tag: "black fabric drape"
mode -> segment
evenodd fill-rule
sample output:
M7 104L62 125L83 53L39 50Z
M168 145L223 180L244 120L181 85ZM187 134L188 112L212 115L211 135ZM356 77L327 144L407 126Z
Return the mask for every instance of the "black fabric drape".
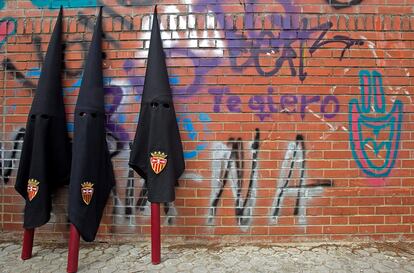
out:
M148 60L143 93L142 97L140 114L135 137L130 156L129 164L139 175L145 179L148 190L148 200L151 202L170 202L175 200L175 187L177 180L181 175L185 168L182 145L169 83L164 51L163 50L156 8L155 8L152 27Z
M100 9L96 24L85 67L82 81L75 110L75 121L73 145L73 155L69 194L69 221L76 226L82 238L86 241L93 241L97 233L104 209L108 199L111 189L115 183L114 175L106 138L103 82L102 65L102 9Z
M48 48L40 77L28 118L16 181L15 188L26 200L24 216L24 228L31 228L39 227L49 221L52 204L51 195L58 187L68 183L69 179L71 163L71 149L67 131L66 117L63 100L61 79L62 61L62 45L61 41L62 31L62 8L58 16Z

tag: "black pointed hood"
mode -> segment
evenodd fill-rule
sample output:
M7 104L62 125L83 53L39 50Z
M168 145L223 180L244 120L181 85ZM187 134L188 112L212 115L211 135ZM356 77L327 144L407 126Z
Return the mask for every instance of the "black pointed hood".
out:
M97 111L104 114L104 94L103 83L102 60L102 34L103 36L102 27L102 8L100 8L95 27L92 40L85 65L82 81L77 102L76 109L85 108Z
M61 9L49 44L38 85L28 118L16 181L15 188L26 200L24 216L24 228L36 228L48 222L52 206L52 194L58 187L68 183L69 179L71 162L71 152L70 141L67 132L66 116L63 101L61 78L62 64L62 45L61 41L62 29L62 9Z
M32 105L30 113L33 114L39 114L37 113L47 114L52 116L64 114L64 106L63 102L61 77L62 59L63 58L62 51L62 8L61 8L50 40L45 59Z
M71 223L75 225L83 239L86 241L93 241L97 233L103 213L106 204L111 190L115 183L114 173L106 138L105 122L106 118L104 110L104 95L102 65L102 51L101 47L102 37L102 25L101 20L102 9L100 9L99 15L97 21L84 70L83 79L75 111L74 124L73 152L72 168L69 191L69 219Z
M129 165L142 177L146 180L146 185L148 189L148 200L151 202L171 202L175 200L175 188L178 179L181 175L185 168L182 145L169 83L167 70L158 21L156 8L155 6L147 66L139 119L135 137L130 156Z
M164 96L171 97L171 90L170 86L165 58L165 54L163 49L157 13L157 6L155 6L151 34L149 51L148 56L147 67L145 77L144 88L145 92L143 92L142 99L143 102L151 102L155 98L160 96Z

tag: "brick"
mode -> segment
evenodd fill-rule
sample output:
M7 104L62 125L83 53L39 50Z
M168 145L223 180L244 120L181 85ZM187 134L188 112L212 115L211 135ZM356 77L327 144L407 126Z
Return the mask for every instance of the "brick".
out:
M343 226L337 225L339 226L324 226L324 228L323 230L325 234L353 234L358 232L358 230L357 226Z
M376 232L381 233L401 233L410 232L410 226L408 225L378 225L380 226L376 226Z
M245 241L291 242L319 240L378 240L410 238L414 200L412 112L413 76L412 61L414 44L412 6L408 2L392 0L386 6L378 2L353 6L337 10L326 4L296 1L288 11L283 4L257 3L253 5L241 5L237 0L224 3L209 0L201 5L171 1L158 9L162 35L174 98L175 109L180 121L181 136L186 154L186 175L179 182L175 204L176 214L171 225L165 224L162 231L168 239L177 240L177 235L185 239L224 243L232 240ZM116 190L120 204L114 211L112 196L105 210L97 241L136 239L135 232L149 241L149 219L140 204L132 208L133 216L124 215L128 176L129 143L135 134L140 96L144 82L152 18L152 6L132 5L126 1L106 0L104 10L105 50L104 73L109 85L121 91L119 105L109 93L106 107L115 107L115 113L108 113L108 140L111 147L121 149L113 159L117 183ZM57 13L56 9L39 9L27 1L9 1L0 16L17 19L16 33L11 33L0 44L4 61L0 68L0 105L2 145L2 167L14 149L14 139L19 129L25 126L41 64L39 56L45 54ZM356 161L351 145L349 103L355 99L361 101L360 70L381 72L387 113L397 98L403 103L403 119L398 152L393 169L387 176L371 177ZM95 7L65 10L63 39L66 44L64 80L67 120L72 122L86 50L91 38L96 12ZM243 163L239 168L240 180L232 172L226 183L212 223L207 222L215 185L213 158L231 147L229 140L238 138L244 145L238 156ZM13 189L19 158L13 158L9 184L0 184L1 230L21 232L24 201ZM59 240L67 236L66 210L67 188L55 197L53 222L40 229L38 235ZM251 213L249 226L241 226L235 209L237 193L242 207L249 193L254 197L241 212ZM374 148L359 156L370 158L369 164L379 167L384 162L385 146ZM259 149L255 163L257 168L252 175L252 146L257 127L260 131ZM376 136L370 128L363 128L361 135L382 142L390 135L383 130ZM270 216L283 187L278 222L272 224ZM336 105L321 106L328 95L337 99L338 111L331 117ZM134 203L140 194L142 183L135 174ZM304 138L303 154L295 143L298 134ZM363 39L365 44L346 48L352 39ZM282 96L290 96L295 100L281 107ZM319 42L319 48L311 54L309 49ZM255 190L249 192L249 184L257 183ZM320 99L316 102L305 103L315 96ZM374 118L385 114L366 114ZM40 39L39 51L34 43ZM221 90L223 97L213 95ZM319 28L329 26L325 33ZM222 160L223 173L227 163Z

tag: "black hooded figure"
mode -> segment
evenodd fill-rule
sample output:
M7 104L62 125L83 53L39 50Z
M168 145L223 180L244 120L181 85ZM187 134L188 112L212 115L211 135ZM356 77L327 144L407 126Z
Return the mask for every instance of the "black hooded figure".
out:
M62 31L62 9L60 9L56 24L50 41L40 77L27 122L26 129L16 181L15 188L26 201L24 216L24 228L29 229L41 226L49 221L52 207L52 193L60 186L68 184L71 164L71 153L70 140L68 136L65 111L62 92L61 76L62 64L62 45L61 41Z
M102 217L103 211L108 199L111 189L115 183L114 174L106 139L103 78L102 67L102 9L101 7L97 20L85 67L75 111L74 123L73 154L72 167L69 191L69 219L71 223L75 225L81 236L84 240L89 242L94 240Z
M146 73L139 119L136 133L130 156L129 164L139 175L145 179L148 190L148 200L153 203L170 202L175 201L175 186L179 177L181 176L185 168L182 145L176 118L168 76L164 53L162 45L156 7L155 6Z

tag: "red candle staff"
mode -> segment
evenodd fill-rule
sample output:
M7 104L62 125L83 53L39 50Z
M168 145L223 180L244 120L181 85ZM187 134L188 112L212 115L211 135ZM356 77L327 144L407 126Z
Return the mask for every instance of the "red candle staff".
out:
M70 177L68 213L69 211L70 231L67 272L76 272L78 269L79 237L88 242L94 241L97 233L104 209L111 190L115 183L113 168L106 139L104 97L102 62L102 8L100 8L88 54L74 115L74 133L72 149L72 168Z
M73 273L78 271L78 261L79 251L80 235L78 231L75 226L71 223L70 228L70 229L69 243L68 252L67 273Z
M145 179L145 184L148 190L148 201L151 202L151 219L152 263L157 264L161 262L160 255L161 242L160 239L160 203L174 202L175 198L175 188L178 179L184 171L185 167L182 145L180 136L170 87L158 20L157 15L157 7L155 7L154 12L149 51L143 92L142 96L140 114L137 129L129 160L129 164L139 175Z
M52 194L58 187L68 183L70 172L70 142L67 132L66 117L63 100L61 79L62 59L62 8L61 8L53 31L32 105L29 113L15 186L16 191L25 199L23 247L21 256L22 260L31 259L35 228L42 226L49 221L52 207Z
M32 252L34 237L35 228L31 228L29 229L24 229L23 242L21 258L22 260L26 260L31 258L32 256Z
M160 232L161 234L160 225L160 204L158 203L151 203L151 260L153 265L159 264L161 261L161 241Z

